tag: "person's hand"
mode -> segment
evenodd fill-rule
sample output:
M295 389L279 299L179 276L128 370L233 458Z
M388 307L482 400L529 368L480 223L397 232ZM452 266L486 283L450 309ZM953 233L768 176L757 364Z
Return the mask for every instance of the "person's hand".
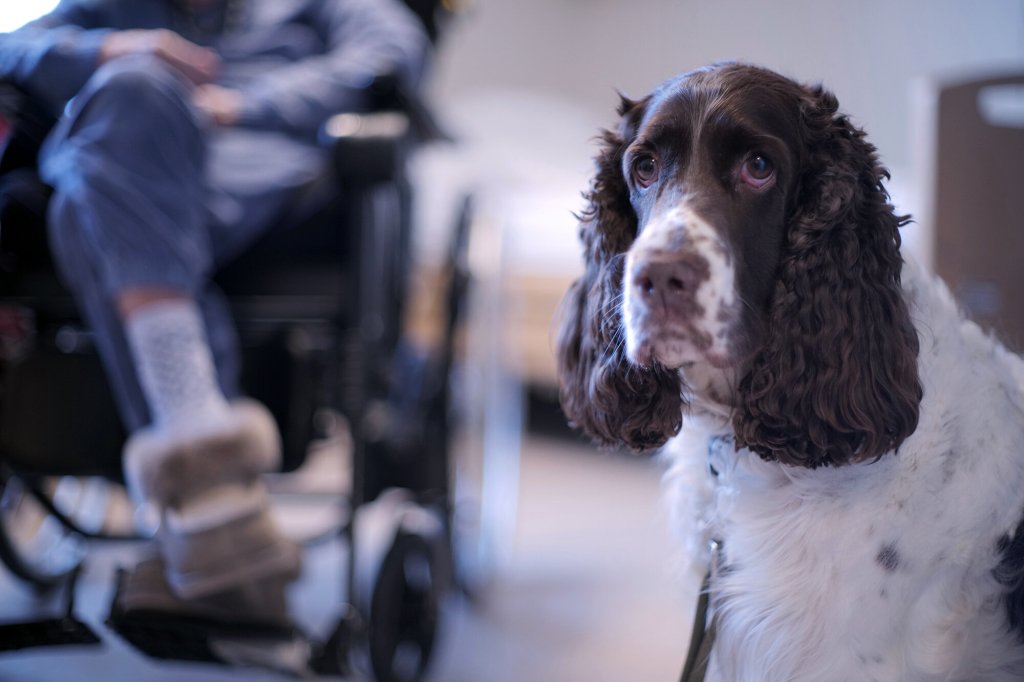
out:
M119 57L134 54L150 54L164 61L178 69L190 80L197 85L211 82L215 78L220 67L220 57L212 50L196 45L172 31L164 29L147 30L139 29L113 32L106 37L100 49L100 62L103 63Z
M231 126L237 122L243 105L243 97L239 91L214 84L205 84L197 87L193 93L193 104L212 118L215 123L222 126Z

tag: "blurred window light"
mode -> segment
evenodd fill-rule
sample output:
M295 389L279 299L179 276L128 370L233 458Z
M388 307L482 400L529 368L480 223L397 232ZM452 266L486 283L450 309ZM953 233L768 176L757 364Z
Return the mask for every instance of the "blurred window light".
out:
M982 88L978 93L978 107L983 119L991 126L1017 128L1024 128L1024 85L1013 84L997 85Z
M0 9L0 32L9 32L50 11L58 4L58 0L20 0L16 3L9 0L4 0Z

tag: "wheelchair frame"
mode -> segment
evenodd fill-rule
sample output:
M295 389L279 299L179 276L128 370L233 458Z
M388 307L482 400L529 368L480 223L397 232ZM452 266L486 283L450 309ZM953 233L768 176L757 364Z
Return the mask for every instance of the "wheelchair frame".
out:
M469 281L467 250L470 208L468 200L457 224L448 265L447 310L440 352L419 364L423 375L418 397L399 406L392 398L391 374L401 350L401 325L409 260L411 190L405 176L406 158L415 141L414 131L438 131L416 98L385 76L374 85L378 100L401 109L366 115L339 115L325 125L321 140L334 150L334 178L345 190L344 201L328 206L326 222L348 225L348 240L341 245L336 229L330 239L348 254L357 254L354 268L339 269L338 263L318 263L315 297L301 291L311 273L301 271L298 285L288 279L259 282L257 294L233 296L231 287L245 289L247 274L279 259L279 249L268 239L219 274L243 339L266 340L267 336L291 328L330 326L334 339L313 362L323 384L305 389L331 396L325 402L347 417L352 443L352 491L348 501L350 519L339 529L348 545L346 600L338 623L326 641L312 644L311 670L339 674L350 673L354 651L364 652L377 682L410 682L424 675L437 631L441 599L454 580L452 501L449 488L449 375L452 371L454 338ZM136 618L112 608L108 624L146 654L159 658L182 658L160 643L172 630L177 645L187 640L191 659L223 662L202 640L233 625L169 618L153 627L151 613ZM17 480L64 527L80 538L92 540L141 539L137 535L115 536L83 528L61 510L40 486L35 474L70 475L93 473L117 481L121 470L62 471L44 466L38 471L11 453L4 425L17 391L5 390L0 399L0 492ZM29 270L38 267L38 234L11 238L2 230L0 242L0 283L18 280L12 291L0 291L0 306L31 311L43 300L58 307L56 317L76 318L70 298L33 277L20 281L18 253L32 253ZM379 561L371 590L358 583L356 520L361 510L392 486L412 491L411 501L396 511L393 540ZM36 575L23 564L0 526L0 557L14 572L43 590L64 584L68 590L67 609L55 630L73 628L74 585L79 563L53 575ZM41 121L30 103L19 111L19 124L32 131L28 138L15 136L5 152L0 171L31 172ZM294 419L294 405L274 410L285 442L285 469L299 465L313 430L309 414ZM38 641L23 637L0 650L53 643L55 628L15 624L20 632L39 631ZM428 581L410 581L405 567L410 560L428 566ZM396 652L403 647L418 650L420 660L411 668L396 663ZM124 436L109 422L99 425L106 448ZM11 389L11 364L0 359L3 388ZM30 351L41 341L39 329L26 331ZM54 331L52 342L59 345L58 335L81 333L65 327ZM100 411L113 407L108 396L100 396ZM283 285L290 292L283 298L271 289ZM74 337L71 350L80 350L83 338ZM317 401L306 393L309 408ZM437 522L423 524L423 515ZM283 638L296 633L276 632Z

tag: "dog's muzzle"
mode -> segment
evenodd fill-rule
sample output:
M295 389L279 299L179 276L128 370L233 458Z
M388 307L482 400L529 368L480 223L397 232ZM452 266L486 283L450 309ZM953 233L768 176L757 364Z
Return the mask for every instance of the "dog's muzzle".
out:
M674 368L699 360L726 357L734 288L734 275L730 254L713 228L683 203L650 220L628 253L624 278L623 318L626 331L626 353L632 361L645 365L655 361Z

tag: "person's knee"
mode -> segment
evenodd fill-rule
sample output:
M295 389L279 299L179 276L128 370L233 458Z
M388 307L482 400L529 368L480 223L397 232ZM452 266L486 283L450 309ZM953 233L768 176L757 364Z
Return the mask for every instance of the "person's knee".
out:
M93 100L100 98L108 104L112 101L122 103L139 117L144 116L143 112L151 110L158 111L165 115L170 111L176 110L190 115L189 98L189 87L183 75L171 66L157 57L149 55L131 55L115 59L101 66L91 78L84 91L88 98Z

